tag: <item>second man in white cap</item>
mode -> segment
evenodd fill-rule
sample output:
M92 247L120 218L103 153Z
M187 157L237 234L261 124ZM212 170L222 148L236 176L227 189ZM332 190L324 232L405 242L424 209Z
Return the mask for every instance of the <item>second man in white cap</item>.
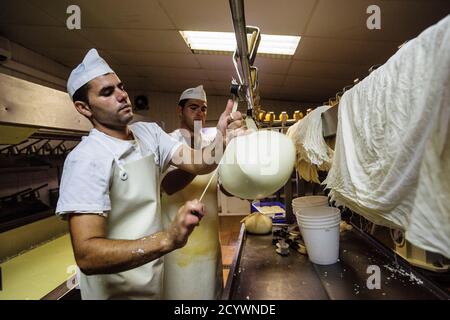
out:
M164 269L164 291L163 298L168 299L193 299L197 300L216 299L220 298L223 286L221 246L219 240L219 225L217 195L217 181L215 177L206 191L202 200L208 213L202 220L200 226L195 229L189 238L186 246L165 256ZM214 128L208 128L208 135L205 127L207 112L207 97L202 85L185 90L180 96L176 110L179 121L179 128L170 134L176 140L195 149L200 149L212 144L216 133ZM179 206L195 197L200 197L213 174L196 175L170 165L162 181L162 208L164 225L168 226L176 216Z

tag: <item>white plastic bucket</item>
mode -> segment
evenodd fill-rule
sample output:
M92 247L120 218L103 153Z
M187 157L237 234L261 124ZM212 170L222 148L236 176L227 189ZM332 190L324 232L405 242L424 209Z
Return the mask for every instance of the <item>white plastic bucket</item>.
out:
M302 208L309 207L324 206L328 206L328 198L325 196L304 196L302 197L294 198L292 201L292 205L293 207Z
M301 213L304 209L308 208L317 207L328 207L328 198L324 196L305 196L303 197L299 197L292 200L292 206L293 210L297 215L297 213Z
M312 207L308 208L305 208L301 211L295 213L297 220L298 225L304 224L324 226L335 223L336 222L340 222L340 210L336 208L330 207Z
M315 225L324 226L336 223L336 222L340 222L341 219L340 216L332 217L325 219L317 220L311 219L307 219L303 218L298 215L296 215L297 220L298 224Z
M316 264L325 265L333 264L337 262L339 255L339 221L333 225L327 226L314 226L300 225L301 232L308 254L310 261Z
M318 206L319 207L313 207L303 208L300 212L296 213L302 217L302 218L319 219L333 217L340 215L340 210L338 209L339 208Z
M296 214L297 221L307 249L309 258L314 263L324 265L336 263L339 255L339 228L341 217L339 208L317 206L313 207L304 208Z
M332 221L324 223L310 223L299 220L297 220L298 226L299 224L300 230L302 227L315 228L326 228L335 226L336 224L340 224L341 221L339 220Z

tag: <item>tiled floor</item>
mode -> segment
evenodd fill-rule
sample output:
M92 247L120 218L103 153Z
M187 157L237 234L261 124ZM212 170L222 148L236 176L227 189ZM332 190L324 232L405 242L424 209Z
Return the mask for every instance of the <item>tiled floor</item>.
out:
M220 237L222 253L223 272L224 284L225 286L228 275L230 266L231 266L237 247L240 228L241 224L240 222L245 216L219 216L220 230Z

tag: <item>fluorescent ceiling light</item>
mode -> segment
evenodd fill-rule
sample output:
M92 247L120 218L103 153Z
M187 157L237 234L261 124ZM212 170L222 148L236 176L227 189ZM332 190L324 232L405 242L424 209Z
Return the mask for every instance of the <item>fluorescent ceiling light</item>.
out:
M180 33L191 50L196 51L218 51L233 52L236 48L236 43L235 34L231 32L216 32L194 31L180 31ZM258 49L258 53L288 55L293 55L300 41L301 36L270 35L261 34L261 40Z

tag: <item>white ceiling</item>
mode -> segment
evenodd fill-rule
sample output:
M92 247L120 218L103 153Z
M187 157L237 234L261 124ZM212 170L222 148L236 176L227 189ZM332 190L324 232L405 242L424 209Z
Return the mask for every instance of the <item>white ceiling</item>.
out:
M0 34L34 51L72 68L78 64L88 49L95 47L112 66L130 90L142 90L172 92L179 92L187 87L203 83L209 94L228 95L231 77L235 76L230 55L193 54L186 46L177 30L224 31L233 31L228 0L132 0L124 1L102 0L1 0L0 5ZM426 28L450 13L450 1L410 0L245 0L246 24L258 26L264 34L277 34L300 35L302 39L294 56L287 58L274 58L258 56L255 63L260 69L259 77L261 96L267 99L320 102L326 100L358 77L366 75L369 67L386 61L403 42L414 37ZM381 7L381 30L369 30L366 26L366 8L373 3ZM67 17L66 8L74 3L81 7L81 30L68 30L65 25Z

